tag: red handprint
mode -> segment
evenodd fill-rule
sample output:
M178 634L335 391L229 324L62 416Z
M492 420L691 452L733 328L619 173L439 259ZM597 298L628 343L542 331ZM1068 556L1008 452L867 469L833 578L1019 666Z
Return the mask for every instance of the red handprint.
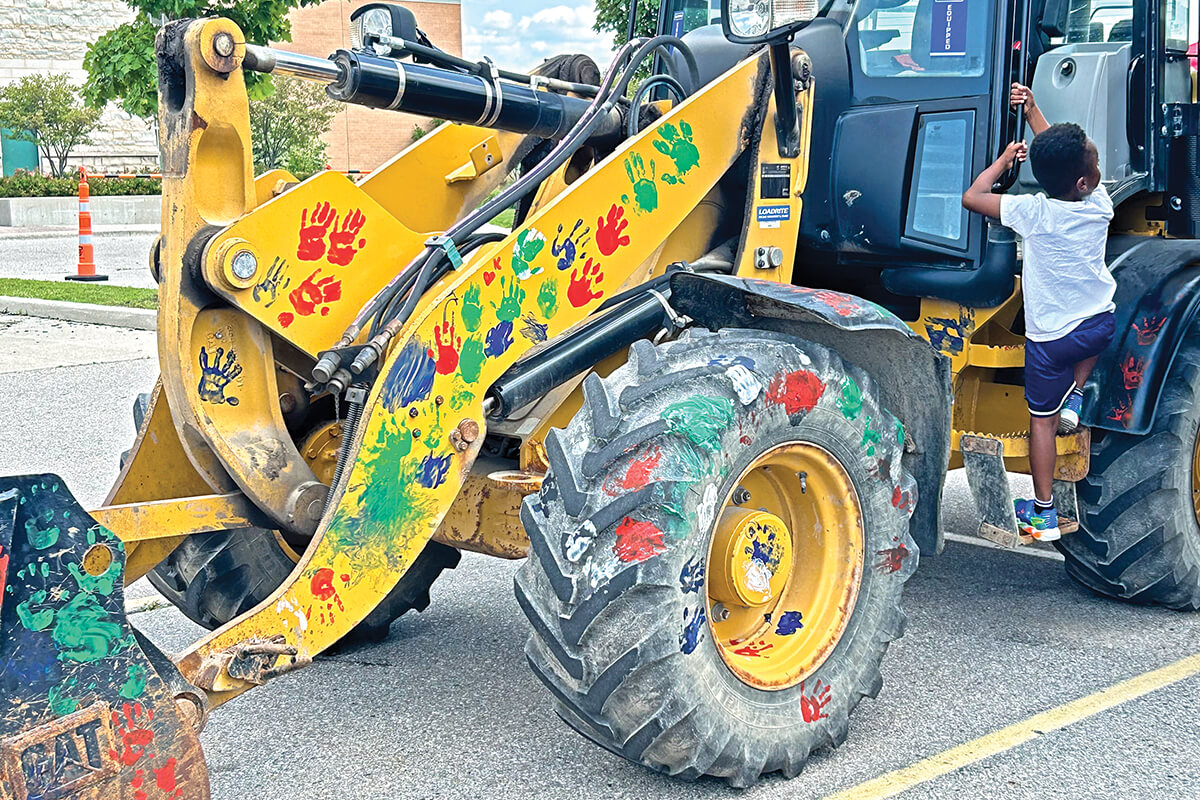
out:
M304 316L312 315L319 307L322 316L328 315L329 311L328 303L341 299L341 281L330 275L315 281L321 270L317 269L289 294L289 299L297 314ZM286 312L278 317L285 328L291 323L291 319L285 319Z
M1116 404L1108 415L1107 419L1120 423L1127 428L1132 418L1132 399L1128 396Z
M773 644L760 641L748 643L733 651L735 654L748 657L761 657L765 651L772 648Z
M436 373L447 375L454 373L458 365L461 346L461 337L456 337L453 320L444 320L442 325L435 325L435 343L437 348L436 359Z
M1165 322L1165 317L1143 317L1140 323L1136 323L1132 326L1137 333L1136 339L1138 345L1145 346L1153 343Z
M604 256L612 255L619 247L630 244L630 237L622 234L629 222L623 219L624 207L613 203L606 217L598 217L597 231L595 236L597 247Z
M324 255L326 246L325 237L327 230L336 223L338 215L328 202L316 204L312 212L312 220L309 224L307 208L302 211L302 215L297 254L298 259L308 261L318 260Z
M1124 387L1128 390L1132 390L1138 388L1142 381L1145 364L1144 359L1136 359L1131 355L1127 360L1121 363L1121 367L1123 375Z
M891 574L899 571L903 564L903 561L911 554L905 544L901 543L894 547L876 551L876 555L880 557L874 566L877 572L881 574Z
M826 290L817 291L812 294L813 298L829 306L840 316L849 316L859 310L859 306L850 298L843 294Z
M169 800L179 800L182 795L182 788L178 786L178 782L175 770L177 763L176 758L170 757L163 768L153 769L156 785Z
M358 250L365 245L365 239L358 239L356 248L353 242L366 221L365 217L360 210L355 209L344 217L341 227L329 233L328 261L332 264L342 266L348 265L354 257Z
M328 621L331 625L335 619L332 610L335 603L340 611L344 612L344 606L339 594L333 583L334 573L332 569L326 568L320 568L313 576L310 581L310 590L315 598L325 603L325 610L320 611L320 621L324 624L326 620L326 611L329 615ZM309 619L313 619L311 606L305 611ZM342 575L344 583L348 581L348 575Z
M597 289L593 290L593 283L602 282L604 277L600 265L596 263L589 257L581 270L577 268L572 270L570 281L567 292L568 298L573 306L577 308L603 296L603 290Z
M133 766L144 754L153 759L154 753L146 753L146 748L153 744L154 732L148 726L153 718L153 709L146 709L144 719L142 703L127 703L122 704L122 713L111 711L111 719L115 732L120 739L119 750L109 750L110 757L126 766Z
M829 717L825 709L830 700L831 687L818 680L814 686L812 695L804 693L804 682L801 683L801 711L803 719L808 724Z

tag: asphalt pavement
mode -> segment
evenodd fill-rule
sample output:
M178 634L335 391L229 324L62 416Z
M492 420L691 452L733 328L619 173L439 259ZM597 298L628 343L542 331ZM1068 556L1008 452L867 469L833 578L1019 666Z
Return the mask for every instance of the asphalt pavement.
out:
M78 258L78 233L69 229L0 229L0 277L13 277L60 281L66 274L74 273ZM108 276L108 284L146 288L157 287L149 271L149 253L158 233L145 229L149 226L128 226L124 228L97 229L93 236L94 257L97 273Z
M546 693L524 664L525 623L510 588L517 564L469 554L434 586L429 610L400 619L386 642L346 650L249 693L214 712L202 736L216 799L428 798L821 798L897 770L1029 718L1200 652L1200 616L1129 606L1097 598L1067 580L1057 555L1047 551L1005 551L961 542L979 523L960 472L951 476L945 494L946 528L954 537L940 556L925 556L906 590L907 633L887 654L880 698L864 702L852 718L848 742L837 750L818 753L797 779L768 778L748 791L731 790L719 781L679 782L625 762L580 737L556 719ZM153 333L0 317L0 474L57 471L85 505L99 504L117 472L117 457L134 435L129 410L134 395L151 387L156 374ZM901 795L907 798L1200 798L1200 677L1194 675L1142 695L917 785ZM179 651L201 633L173 607L134 615L133 622L167 651ZM154 594L143 580L129 589L131 598ZM1014 491L1029 492L1026 478L1013 477Z

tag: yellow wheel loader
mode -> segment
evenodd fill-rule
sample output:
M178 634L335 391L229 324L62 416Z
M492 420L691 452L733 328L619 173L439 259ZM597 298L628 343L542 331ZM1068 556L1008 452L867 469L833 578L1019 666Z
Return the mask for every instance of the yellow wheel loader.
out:
M785 3L664 1L656 36L628 41L603 73L585 57L559 56L526 75L448 55L428 41L404 7L371 2L351 16L352 47L320 59L249 44L229 19L170 21L157 36L164 223L150 263L159 285L159 384L134 407L139 431L104 506L85 512L53 474L0 479L0 797L208 798L209 784L197 734L212 709L269 680L282 680L346 636L382 637L398 615L427 606L429 584L465 550L524 561L514 593L531 626L526 656L566 723L616 754L683 779L712 774L742 787L771 772L797 775L815 749L843 742L854 707L881 689L881 657L905 626L900 593L919 558L941 550L940 493L947 469L966 467L986 537L1021 547L1004 471L1028 471L1019 252L1013 232L965 213L958 199L971 178L1025 127L1007 103L1010 82L1031 83L1048 119L1080 121L1099 146L1101 174L1118 208L1108 254L1118 284L1117 337L1092 374L1080 432L1058 439L1056 499L1077 530L1059 543L1070 577L1103 595L1194 610L1200 605L1198 397L1200 176L1187 2L873 0ZM343 102L450 120L358 183L331 171L301 181L281 170L253 176L245 72L314 79ZM122 588L143 575L210 634L170 659L131 626ZM994 191L1036 192L1028 171L1014 170ZM507 208L517 209L511 231L486 225Z

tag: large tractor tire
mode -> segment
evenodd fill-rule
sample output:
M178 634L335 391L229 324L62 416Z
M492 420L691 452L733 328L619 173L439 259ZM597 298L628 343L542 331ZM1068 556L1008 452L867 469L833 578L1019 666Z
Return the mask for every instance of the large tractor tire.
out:
M1139 436L1093 430L1090 473L1077 487L1081 520L1080 530L1056 543L1066 560L1067 575L1086 587L1102 595L1133 602L1160 604L1176 610L1200 611L1200 442L1197 437L1200 420L1200 329L1193 329L1185 339L1164 383L1153 427L1147 434Z
M257 528L245 528L216 533L194 534L188 538L148 574L151 584L190 619L211 631L261 603L288 577L296 563L288 548L274 531ZM455 567L460 559L459 550L431 541L383 602L344 638L343 642L381 641L387 636L391 623L409 610L422 611L430 604L429 589L443 570Z
M299 556L274 531L258 528L245 528L190 536L146 576L151 584L190 619L209 630L216 629L262 602L289 576ZM422 611L430 604L429 589L442 571L456 567L461 556L457 549L431 541L383 602L343 639L342 643L380 641L387 636L391 623L409 610ZM140 430L149 406L150 393L141 393L133 402L134 429ZM120 458L122 467L130 451L125 451Z
M516 597L533 626L526 648L527 661L556 698L558 712L571 726L615 753L660 771L689 779L711 774L743 787L769 772L799 773L814 749L844 741L850 714L864 696L874 697L882 686L880 664L888 643L902 635L901 591L919 556L908 530L916 484L902 467L903 427L881 406L872 378L823 347L769 331L728 330L717 333L691 331L665 346L635 343L628 362L605 379L587 378L584 405L565 430L552 432L546 442L550 469L539 494L527 499L522 511L532 553L516 577Z

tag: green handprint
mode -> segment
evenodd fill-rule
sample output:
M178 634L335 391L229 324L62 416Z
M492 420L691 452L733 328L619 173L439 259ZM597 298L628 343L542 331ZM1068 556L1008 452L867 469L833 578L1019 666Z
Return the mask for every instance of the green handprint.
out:
M520 316L522 304L525 297L525 291L515 280L506 285L506 279L501 276L500 283L501 288L504 292L500 304L492 303L495 309L498 320L511 322Z
M537 302L544 319L548 320L554 317L558 309L558 296L557 298L558 287L557 278L548 278L543 283L537 297Z
M484 355L484 346L482 340L477 337L470 337L465 340L460 356L459 372L466 383L474 383L479 379L482 367L486 359Z
M541 267L533 267L532 262L545 246L546 238L540 231L531 228L521 231L518 235L513 247L511 265L519 280L524 280L541 272Z
M478 330L481 324L482 316L482 308L480 300L480 289L478 285L472 285L465 291L462 308L462 317L466 329L471 332Z
M657 187L654 182L655 176L655 163L651 158L649 178L646 174L645 162L640 154L635 153L624 159L624 166L632 185L634 197L636 204L635 209L639 214L652 212L657 209L658 203ZM621 199L624 204L629 205L629 195L623 195Z
M52 624L55 614L55 609L47 604L47 591L39 590L31 595L29 599L17 605L17 616L26 629L35 632L44 630Z
M60 528L53 524L54 512L50 509L41 514L43 524L47 527L39 527L37 519L27 519L24 526L28 543L34 550L45 550L57 543L60 535Z
M670 123L663 124L655 133L662 138L653 142L654 148L673 161L677 174L663 173L660 179L669 184L682 184L684 175L699 163L699 152L693 141L693 132L691 126L681 119L679 129Z
M105 596L111 595L116 581L120 576L120 568L116 558L112 557L110 549L109 562L102 573L94 576L87 571L81 569L77 563L68 563L68 569L81 591L98 593ZM97 544L97 531L100 531L106 542L114 539L113 534L101 526L97 525L87 531L86 537L89 545L89 556ZM101 547L110 547L105 543L101 543ZM97 558L104 557L100 554Z
M852 421L856 419L863 409L863 397L859 386L853 379L847 376L842 391L841 397L835 402L845 419Z

